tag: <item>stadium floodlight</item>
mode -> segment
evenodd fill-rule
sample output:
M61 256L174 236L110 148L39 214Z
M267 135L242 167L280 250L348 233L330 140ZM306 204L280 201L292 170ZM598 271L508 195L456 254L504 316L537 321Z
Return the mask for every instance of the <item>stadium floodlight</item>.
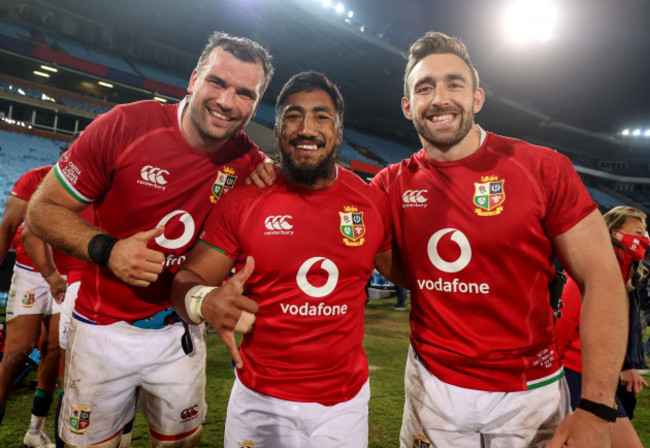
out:
M35 75L47 78L51 77L50 76L50 74L43 72L35 70L33 72Z
M625 129L620 133L624 136L628 136L630 135L630 131L629 129Z
M40 67L41 69L55 73L59 72L58 71L56 68L44 65L41 65Z
M632 133L633 136L640 136L641 134L641 130L639 129L635 129Z
M162 103L167 103L167 99L157 96L154 96L153 98L158 101Z
M102 81L98 81L98 84L105 87L109 88L113 88L114 87L113 84L106 82Z
M322 0L322 2L323 6L327 7L331 6L332 2L331 0Z
M345 10L345 8L343 4L342 3L338 3L335 7L335 11L340 14L342 14Z
M644 136L649 137L650 137L650 129L648 129L644 132Z
M353 10L349 10L351 11L348 11L348 18L352 19L354 15L354 11Z
M554 28L557 20L557 12L555 4L550 0L514 0L506 11L505 16L505 23L508 33L514 41L521 43L533 41L547 41L552 37Z

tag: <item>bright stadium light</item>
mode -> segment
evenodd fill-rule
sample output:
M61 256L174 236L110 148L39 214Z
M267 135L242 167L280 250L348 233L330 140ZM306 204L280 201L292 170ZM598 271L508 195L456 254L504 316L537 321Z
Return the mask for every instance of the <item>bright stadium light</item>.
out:
M641 134L641 130L639 129L637 129L633 131L632 135L635 136L640 136Z
M57 70L56 68L44 65L41 65L40 68L44 70L56 73L58 72L58 68Z
M505 23L508 33L515 42L523 43L533 41L547 41L552 37L557 18L557 10L555 4L550 0L513 0L505 15Z
M644 136L649 137L650 137L650 129L649 129L644 132Z
M51 76L47 73L35 70L33 72L35 75L47 78L48 78Z
M335 7L335 11L340 14L342 14L345 10L345 8L343 4L342 3L338 3Z
M349 19L353 18L354 14L354 11L350 10L348 13L348 18L351 18Z
M628 136L630 135L630 131L629 129L625 129L620 133L624 136Z
M105 87L109 88L113 88L114 87L113 84L106 82L102 81L98 81L98 84Z
M322 4L327 7L331 6L332 3L331 0L322 0Z

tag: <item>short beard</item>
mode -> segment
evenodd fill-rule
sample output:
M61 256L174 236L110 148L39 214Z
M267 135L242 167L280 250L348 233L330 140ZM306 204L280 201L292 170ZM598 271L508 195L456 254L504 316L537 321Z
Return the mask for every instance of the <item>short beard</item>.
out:
M474 113L464 114L461 117L461 121L456 132L450 136L440 136L431 131L426 125L424 120L420 118L414 119L414 126L420 137L436 147L443 148L450 148L463 140L473 127L473 123Z
M280 168L280 172L288 179L294 183L301 185L314 185L320 180L327 179L335 168L335 165L339 150L339 146L337 146L328 157L324 159L314 166L309 168L305 168L295 164L289 155L282 154Z

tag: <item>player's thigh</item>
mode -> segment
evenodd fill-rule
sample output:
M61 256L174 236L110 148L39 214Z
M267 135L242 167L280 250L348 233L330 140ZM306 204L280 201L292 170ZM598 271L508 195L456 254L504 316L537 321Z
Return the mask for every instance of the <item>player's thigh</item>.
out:
M309 434L311 448L337 448L346 446L363 448L368 446L368 404L370 397L370 389L369 382L366 382L357 395L348 401L331 406L324 406L316 404L311 404L314 409L310 418L316 422Z
M526 391L505 393L487 392L477 401L480 414L480 428L486 448L527 447L543 447L551 440L560 421L570 413L570 393L565 378L561 379L545 386Z
M107 440L115 436L134 416L136 389L139 384L141 367L136 356L130 356L129 347L125 343L120 325L116 324L103 326L87 324L73 319L70 326L68 345L66 352L65 389L59 425L60 436L65 442L75 445L90 445Z
M480 446L480 435L476 429L473 410L474 404L474 398L466 393L471 391L444 383L431 374L418 360L414 350L410 346L405 371L405 400L400 437L400 448L423 447L444 447L475 448Z
M137 409L144 414L153 430L160 435L171 436L191 432L204 422L207 411L207 405L205 401L205 386L206 382L205 365L206 356L205 347L205 325L189 325L194 351L187 355L183 350L181 339L185 330L180 322L158 330L150 330L134 329L144 334L139 338L146 344L151 362L142 366L142 383L137 402Z
M252 446L263 448L281 447L286 448L298 448L302 446L302 438L300 432L300 418L298 410L292 403L255 392L242 384L239 379L235 379L228 404L224 436L224 448L239 448L243 446Z
M40 274L17 267L15 267L8 296L6 311L6 321L8 322L17 316L26 315L50 314L52 301L49 287Z
M43 314L29 314L16 316L6 323L5 354L10 353L20 353L27 357L35 347L36 340L40 331L43 318Z

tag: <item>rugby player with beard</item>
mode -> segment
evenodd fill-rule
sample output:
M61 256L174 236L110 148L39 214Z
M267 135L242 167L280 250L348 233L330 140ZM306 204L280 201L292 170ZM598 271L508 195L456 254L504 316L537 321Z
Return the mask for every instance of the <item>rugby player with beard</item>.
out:
M364 323L365 285L375 264L384 275L391 275L391 215L386 195L364 183L358 176L336 164L336 155L342 139L344 104L338 89L322 73L304 72L293 76L283 88L276 101L276 123L274 134L282 159L274 186L261 190L253 185L235 190L225 198L219 211L208 216L200 241L174 279L172 302L180 315L189 322L219 325L223 305L245 294L259 305L251 331L245 335L238 350L232 334L223 338L235 361L236 377L229 402L223 446L231 448L245 446L337 448L344 446L365 447L368 443L368 402L370 395L367 360L362 344ZM231 321L240 320L240 330L249 331L252 319L236 312ZM224 286L216 288L234 266L237 272Z

